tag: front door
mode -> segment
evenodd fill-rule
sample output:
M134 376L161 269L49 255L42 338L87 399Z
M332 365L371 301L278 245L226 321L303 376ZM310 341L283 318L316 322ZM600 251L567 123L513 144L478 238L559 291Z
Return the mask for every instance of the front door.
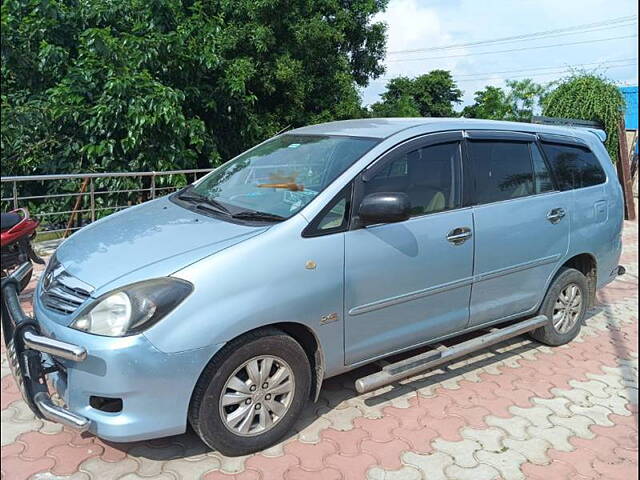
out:
M475 244L474 281L471 300L470 325L475 326L530 313L543 297L548 281L568 249L570 228L569 214L572 203L571 192L558 191L533 135L486 132L470 132L466 143L469 163L464 170L469 173L467 186L472 187L471 197L475 224Z
M460 173L461 169L461 133L429 135L399 147L365 171L355 183L355 206L367 194L378 192L402 192L408 194L412 208L412 218L404 222L378 225L346 231L345 239L345 362L351 365L415 346L464 328L468 323L473 263L473 221L471 209L461 209Z

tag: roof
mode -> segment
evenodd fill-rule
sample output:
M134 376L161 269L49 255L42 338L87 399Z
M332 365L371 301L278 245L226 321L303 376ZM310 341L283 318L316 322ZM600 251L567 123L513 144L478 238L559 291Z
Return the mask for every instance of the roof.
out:
M292 130L286 133L317 135L336 135L377 138L382 139L387 138L404 130L421 126L427 127L423 129L433 132L456 129L487 129L539 133L553 133L563 135L582 136L589 131L604 140L600 133L604 133L597 130L575 127L542 125L520 122L513 122L477 119L455 118L372 118L337 121L307 126Z
M632 86L630 87L621 87L620 90L624 97L626 105L625 116L625 127L629 130L638 129L638 86Z
M439 118L368 118L366 119L359 119L329 122L298 128L286 133L325 135L340 135L379 138L386 138L402 130L435 121L443 120Z

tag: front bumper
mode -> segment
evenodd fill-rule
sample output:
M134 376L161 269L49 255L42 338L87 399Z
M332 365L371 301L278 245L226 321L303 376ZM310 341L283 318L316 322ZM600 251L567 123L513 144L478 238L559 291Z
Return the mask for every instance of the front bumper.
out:
M37 325L31 318L26 316L22 310L18 296L21 282L32 271L32 264L27 262L2 281L0 288L2 295L2 326L9 364L24 400L36 416L59 423L80 431L89 430L90 420L53 403L46 382L46 371L41 354L45 353L78 362L84 361L88 352L82 347L41 336Z
M155 348L143 334L121 337L103 337L76 330L52 320L38 297L38 288L34 297L34 318L26 317L11 286L2 284L2 320L6 340L18 339L16 352L22 352L15 357L19 362L26 352L41 367L24 367L15 374L19 382L21 372L28 372L30 376L22 375L30 389L24 393L25 400L38 416L62 423L66 416L51 417L48 406L45 377L65 403L64 413L88 420L88 424L82 428L104 439L116 442L128 442L179 434L186 431L188 409L192 391L202 371L221 345L213 345L205 348L177 353L165 353ZM102 410L91 405L91 397L117 398L122 400L122 409L116 412ZM65 353L52 348L66 344ZM26 336L20 332L24 330L30 332ZM42 390L46 396L36 396ZM47 363L56 368L46 368Z

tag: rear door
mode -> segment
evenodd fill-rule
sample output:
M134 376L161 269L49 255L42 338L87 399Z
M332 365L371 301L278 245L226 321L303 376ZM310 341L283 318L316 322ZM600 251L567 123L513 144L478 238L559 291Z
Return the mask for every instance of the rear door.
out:
M571 192L558 191L549 168L539 148L536 135L507 132L479 132L468 132L466 147L466 170L467 202L473 205L475 240L474 277L470 306L470 325L474 326L524 315L535 309L544 294L547 282L568 250L570 230L569 211L571 207Z

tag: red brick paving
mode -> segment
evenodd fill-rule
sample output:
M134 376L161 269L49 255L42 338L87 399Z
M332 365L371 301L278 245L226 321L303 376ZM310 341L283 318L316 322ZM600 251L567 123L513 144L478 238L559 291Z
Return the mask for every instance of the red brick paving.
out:
M637 479L638 453L638 416L637 399L637 301L637 224L627 224L623 261L630 273L597 294L601 306L594 311L580 340L561 348L547 349L523 340L513 354L495 350L493 359L474 370L466 369L457 374L434 375L408 383L406 392L395 396L385 392L385 401L372 405L344 386L351 384L354 373L327 381L327 394L309 410L323 412L309 425L301 425L309 442L303 442L296 435L265 453L234 460L204 449L187 459L194 466L216 458L220 466L203 475L207 480L330 479L382 479L386 474L401 478L453 478L461 472L490 472L495 478L568 479ZM185 443L198 445L192 434L127 445L111 445L91 436L82 436L33 419L20 400L17 389L3 362L2 391L2 479L27 479L40 472L62 475L76 474L78 479L101 478L99 471L92 470L92 459L99 458L115 468L120 462L133 460L139 465L157 464L159 471L176 459L175 450L184 451ZM544 421L573 427L553 426L559 445L565 440L573 451L562 451L549 445L537 453L545 457L544 466L527 459L501 442L521 436L536 438L532 432L545 432ZM476 470L460 464L444 446L455 449L459 445L477 445L477 449L465 452ZM568 415L547 409L544 399L564 399L573 410ZM158 459L138 457L128 452L137 445L153 447ZM350 422L334 422L347 407L360 413ZM499 449L489 440L490 435L497 438ZM334 407L324 414L323 404ZM616 368L616 374L602 367ZM580 425L588 425L586 433Z

